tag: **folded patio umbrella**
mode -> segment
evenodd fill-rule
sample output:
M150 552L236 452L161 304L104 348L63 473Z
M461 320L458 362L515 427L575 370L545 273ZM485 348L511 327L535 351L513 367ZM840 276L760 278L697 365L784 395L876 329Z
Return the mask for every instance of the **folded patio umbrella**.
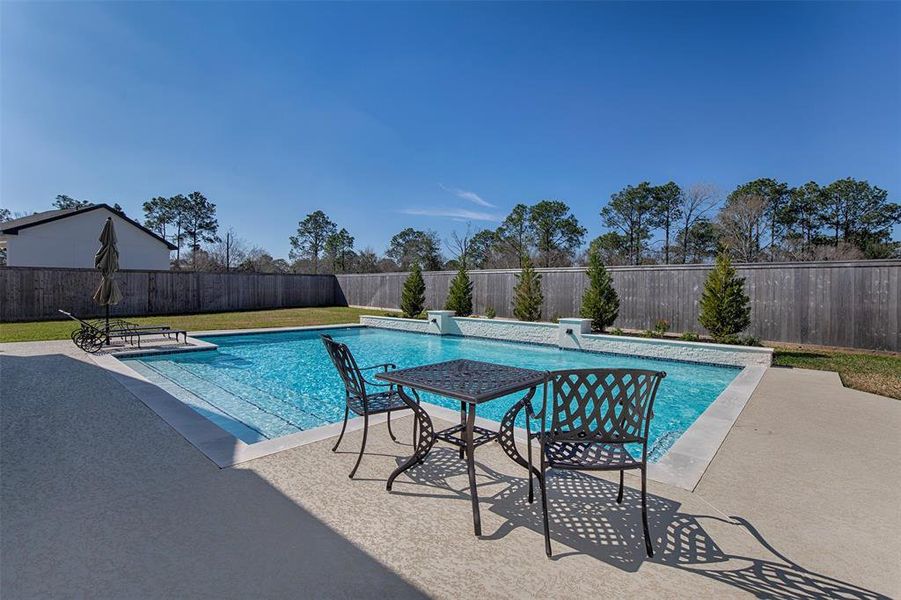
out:
M99 238L101 245L95 256L95 268L101 271L102 280L93 297L94 301L106 307L106 325L107 343L109 343L109 306L117 303L121 300L122 296L114 276L119 267L118 260L117 240L112 219L108 217Z

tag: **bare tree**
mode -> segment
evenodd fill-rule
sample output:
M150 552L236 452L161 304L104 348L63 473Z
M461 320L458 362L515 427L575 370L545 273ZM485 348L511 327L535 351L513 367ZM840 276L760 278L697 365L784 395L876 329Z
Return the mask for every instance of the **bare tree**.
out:
M456 230L452 232L450 239L444 242L450 254L455 257L458 263L465 269L469 267L468 262L472 250L471 245L472 240L471 229L471 223L467 223L466 231L462 234L458 233Z
M682 196L682 205L681 210L682 214L680 234L681 238L682 262L686 263L686 258L689 254L689 248L691 244L691 234L697 222L718 204L718 190L714 185L706 183L695 183L688 187Z
M766 198L756 194L732 194L730 200L717 216L717 220L723 235L723 242L727 247L731 255L741 262L753 262L759 258L760 252L760 235L769 206Z
M221 239L212 246L209 251L211 257L220 269L228 272L234 269L244 261L247 257L247 244L243 239L236 235L235 231L230 228L226 233L224 239Z

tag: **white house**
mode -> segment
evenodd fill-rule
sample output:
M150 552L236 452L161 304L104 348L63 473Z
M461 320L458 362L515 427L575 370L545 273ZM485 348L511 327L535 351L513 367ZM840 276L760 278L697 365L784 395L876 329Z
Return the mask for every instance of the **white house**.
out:
M152 231L106 204L95 204L83 208L46 211L0 224L0 248L5 247L7 266L94 268L94 256L99 247L98 239L107 217L112 217L117 235L120 269L155 270L168 270L170 266L170 251L176 247Z

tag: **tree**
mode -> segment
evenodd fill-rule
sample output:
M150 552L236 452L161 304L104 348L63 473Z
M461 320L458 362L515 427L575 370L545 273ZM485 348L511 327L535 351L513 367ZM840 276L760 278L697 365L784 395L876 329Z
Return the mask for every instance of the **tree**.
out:
M824 190L815 181L810 181L799 187L791 190L788 203L782 216L782 222L786 229L785 238L799 245L799 253L792 258L803 260L809 258L814 244L817 240L823 223L822 214L825 201Z
M290 270L289 266L284 259L274 259L270 254L260 247L254 247L247 252L245 259L237 267L238 271L265 273L288 273Z
M781 246L782 236L782 225L785 220L785 211L790 195L787 184L768 178L761 178L738 186L730 195L729 202L734 197L738 199L754 196L759 198L763 204L763 213L760 218L766 223L757 224L756 233L756 244L758 251L762 248L761 241L761 234L765 226L769 229L769 260L774 261Z
M706 219L705 215L716 205L717 190L712 184L698 183L690 186L682 196L681 216L681 228L677 238L681 247L682 263L686 262L689 255L689 247L693 244L692 233L696 231L695 224L701 219ZM702 227L701 231L705 231L709 228Z
M744 262L752 262L757 260L760 255L760 243L761 231L767 211L767 203L765 198L756 194L737 194L733 192L729 197L726 204L717 216L717 220L722 236L722 241L732 256Z
M484 229L475 233L470 239L468 249L470 257L468 262L470 267L475 269L490 268L494 266L495 258L495 250L498 243L498 237L496 232L488 229Z
M659 225L659 214L657 210L652 186L647 182L643 182L635 186L627 186L622 190L613 194L607 205L602 209L601 214L605 226L619 229L628 241L630 264L640 264L642 251L650 237L650 231Z
M680 231L677 236L676 241L680 249L682 263L690 262L694 263L705 262L712 257L716 256L719 250L720 233L715 225L707 218L700 218L692 224L689 229Z
M888 192L870 184L866 181L859 181L852 178L846 178L832 183L824 189L824 203L821 215L823 221L832 231L833 245L837 247L840 240L856 246L872 259L883 254L886 246L892 248L891 232L893 226L901 222L901 206L888 201Z
M670 248L671 232L676 222L682 218L683 192L675 182L671 181L663 185L653 187L652 192L656 206L655 210L660 224L664 231L664 250L665 264L670 264Z
M570 212L570 208L563 201L549 200L544 200L529 208L529 222L535 238L537 249L545 267L550 267L555 259L570 262L576 251L581 245L586 233L585 228L581 227L576 217Z
M470 233L470 224L468 224L465 233L460 234L456 231L452 232L451 239L447 241L447 246L451 253L456 256L456 267L461 267L465 269L469 266L469 262L471 258L472 248L471 243L472 237Z
M517 282L514 288L513 313L516 318L522 321L538 321L541 317L541 310L543 302L543 295L541 289L541 275L534 270L531 259L526 256L521 272L516 276Z
M353 271L357 273L374 273L379 272L379 258L376 252L371 248L367 247L360 251L356 258L356 259Z
M437 234L432 231L423 231L407 228L392 237L385 255L395 261L401 270L409 269L413 263L419 263L420 267L426 270L439 270L443 263L439 248L440 244Z
M605 267L596 248L589 249L587 274L588 284L583 294L580 313L583 318L591 319L592 331L603 332L605 328L613 324L618 315L619 303L618 295L612 284L612 279Z
M216 218L216 205L208 200L202 193L195 191L188 195L184 204L180 222L183 234L190 242L190 247L192 254L197 252L201 246L201 242L214 243L220 241L217 235L218 227L218 222ZM192 268L197 266L192 259Z
M464 263L461 263L457 272L450 285L445 307L446 310L453 310L457 316L467 317L471 315L473 311L473 301L472 297L473 285L469 277Z
M590 243L589 247L588 254L595 252L603 263L609 265L625 265L631 262L630 252L628 239L624 236L614 231L610 231L597 237Z
M716 341L725 341L747 328L750 324L750 301L743 288L745 279L739 277L726 254L719 254L714 267L707 277L699 305L699 321Z
M12 214L10 210L6 208L0 208L0 223L4 223L12 220Z
M528 206L518 203L496 231L496 241L501 250L510 258L506 266L516 266L523 269L526 261L530 255L532 246L534 242L534 235Z
M319 258L324 248L325 242L329 237L337 232L337 225L329 219L323 211L318 210L307 215L304 220L298 222L297 235L289 237L291 248L289 258L294 259L307 258L311 261L313 274L319 272Z
M55 201L53 202L53 206L58 209L79 209L92 205L91 201L78 200L66 195L57 195Z
M342 228L341 230L328 236L324 244L324 252L330 264L332 272L339 273L347 272L354 257L353 246L355 240L346 229Z
M176 218L173 199L161 196L157 196L143 203L142 207L144 212L144 225L157 233L165 239L169 239L168 232L168 226L174 222Z
M238 268L248 258L247 243L241 237L237 236L234 230L230 228L226 233L223 239L218 239L208 251L211 269L228 272Z
M418 262L413 262L410 272L405 281L403 286L400 307L404 316L408 318L414 318L421 314L424 309L425 303L425 284L420 266Z

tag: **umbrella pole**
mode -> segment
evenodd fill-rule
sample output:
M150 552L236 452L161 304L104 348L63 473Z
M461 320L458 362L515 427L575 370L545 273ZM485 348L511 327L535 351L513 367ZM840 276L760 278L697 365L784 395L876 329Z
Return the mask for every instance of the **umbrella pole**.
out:
M105 329L106 345L109 345L110 342L109 337L109 304L106 304L105 309Z

